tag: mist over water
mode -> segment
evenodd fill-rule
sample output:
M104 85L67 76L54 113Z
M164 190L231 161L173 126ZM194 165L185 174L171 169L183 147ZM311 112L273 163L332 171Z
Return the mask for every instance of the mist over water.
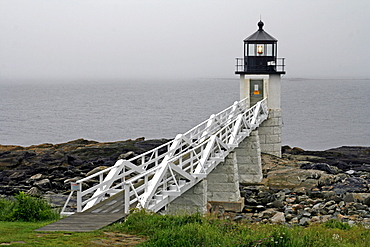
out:
M99 141L116 141L143 137L147 139L158 138L174 138L176 134L185 132L214 114L233 104L239 97L239 79L214 79L168 80L145 81L144 80L72 82L51 83L47 81L27 83L0 82L0 144L9 144L26 146L43 143L60 143L81 138ZM296 79L282 78L283 145L297 146L305 149L320 150L346 145L370 145L369 117L370 113L369 107L370 80L304 79Z
M316 150L324 150L330 148L347 145L356 146L370 146L370 111L369 107L370 103L370 80L366 79L362 80L358 79L284 79L282 82L282 99L283 121L283 143L288 145L301 147L305 149Z

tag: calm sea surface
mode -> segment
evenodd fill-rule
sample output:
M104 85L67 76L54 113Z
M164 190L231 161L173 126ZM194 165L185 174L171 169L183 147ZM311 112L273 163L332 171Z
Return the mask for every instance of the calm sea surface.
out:
M116 141L143 137L147 139L158 138L174 138L176 134L185 132L215 113L219 112L239 99L239 79L196 79L194 80L168 80L149 82L143 80L121 81L77 82L0 82L0 144L10 144L26 146L43 143L60 143L81 138L99 141ZM294 79L282 78L283 144L311 150L323 150L344 145L355 145L370 146L370 80L304 79Z

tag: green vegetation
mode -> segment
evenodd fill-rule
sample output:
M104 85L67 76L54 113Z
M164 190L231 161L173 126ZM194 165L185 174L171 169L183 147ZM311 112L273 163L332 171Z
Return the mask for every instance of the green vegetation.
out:
M168 215L160 215L143 211L139 211L130 215L124 223L118 223L108 227L105 229L114 232L118 231L147 237L150 239L139 246L231 246L272 246L291 246L297 247L302 246L306 247L313 246L369 246L370 242L370 230L360 226L351 226L347 224L336 221L330 221L324 224L314 225L307 227L291 227L280 225L237 223L231 221L215 219L198 215L200 214L172 216Z
M56 220L60 218L59 213L51 208L51 206L43 199L35 197L28 195L23 192L19 192L19 193L9 200L1 198L0 201L0 221L27 221L31 222L51 220Z
M50 217L54 212L44 205L45 201L20 193L12 200L0 199L0 245L25 246L130 246L138 245L143 247L150 246L179 246L183 247L204 246L236 246L240 247L255 246L275 247L276 246L293 247L348 246L364 247L370 245L370 230L360 226L352 226L335 220L331 220L323 224L313 225L306 227L290 227L282 225L254 224L243 222L238 223L228 220L222 220L210 217L205 217L199 214L174 216L149 213L142 210L130 214L124 222L114 224L97 231L84 233L58 232L38 232L33 230L40 228L52 221L38 221Z

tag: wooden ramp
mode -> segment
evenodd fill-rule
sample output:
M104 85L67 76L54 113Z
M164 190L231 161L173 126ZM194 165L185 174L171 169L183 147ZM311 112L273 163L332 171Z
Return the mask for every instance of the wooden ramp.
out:
M43 227L35 230L38 231L57 231L80 232L86 232L90 231L97 230L103 227L111 224L125 217L124 210L124 195L123 191L103 201L89 209L83 212L74 214L52 223Z

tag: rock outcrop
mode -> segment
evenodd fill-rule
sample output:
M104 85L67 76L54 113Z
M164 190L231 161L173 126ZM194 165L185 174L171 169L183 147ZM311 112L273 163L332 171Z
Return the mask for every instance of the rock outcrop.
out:
M150 150L169 141L167 139L147 140L140 138L139 139L114 142L99 143L99 142L80 139L60 144L44 144L26 147L7 145L0 145L0 195L13 195L19 191L30 191L37 194L48 192L57 193L64 193L70 189L70 182L99 171L114 164L118 159L123 157L127 159Z

